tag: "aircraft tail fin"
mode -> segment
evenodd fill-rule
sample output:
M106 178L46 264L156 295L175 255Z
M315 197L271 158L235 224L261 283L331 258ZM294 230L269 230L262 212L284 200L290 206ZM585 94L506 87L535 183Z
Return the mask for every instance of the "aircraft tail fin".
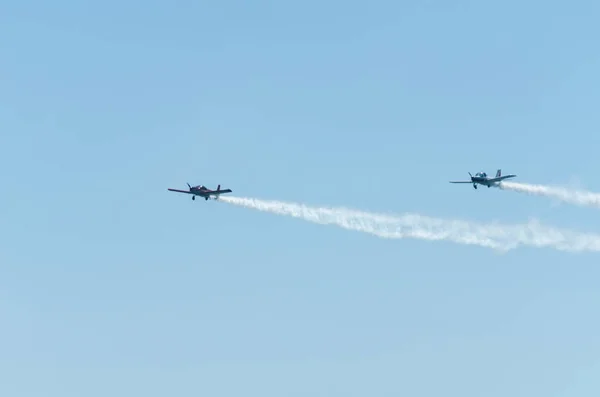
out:
M496 174L496 178L500 177L501 175L501 169L498 169Z
M217 187L217 191L220 191L220 183Z

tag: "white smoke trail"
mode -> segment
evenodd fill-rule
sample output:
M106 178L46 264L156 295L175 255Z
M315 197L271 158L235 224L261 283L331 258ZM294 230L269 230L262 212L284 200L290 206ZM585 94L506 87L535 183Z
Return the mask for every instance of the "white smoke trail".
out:
M396 216L370 213L343 208L310 207L301 204L277 201L235 197L220 197L218 200L231 204L276 214L289 216L320 224L333 224L343 228L372 234L384 238L396 239L411 238L430 240L445 240L461 244L476 245L501 251L507 251L521 246L546 247L569 252L600 251L600 235L582 233L543 226L537 221L513 225L489 224L478 224L466 221L435 218L414 214L407 214Z
M498 184L499 189L507 190L539 196L543 196L557 199L564 202L576 205L583 206L596 207L600 208L600 194L586 191L569 190L564 188L541 185L537 185L511 182L504 182L504 181Z

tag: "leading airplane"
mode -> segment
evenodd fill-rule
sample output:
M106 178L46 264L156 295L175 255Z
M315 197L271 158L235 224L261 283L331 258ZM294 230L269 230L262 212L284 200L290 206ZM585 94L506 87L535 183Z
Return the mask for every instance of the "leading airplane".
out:
M493 186L497 186L502 180L516 177L516 175L512 174L502 176L499 168L494 178L489 178L485 172L477 172L474 177L469 171L470 178L471 176L471 181L450 181L450 183L469 183L473 184L474 189L477 189L477 184L480 184L489 187Z
M227 189L221 190L220 188L220 184L218 185L216 190L209 189L202 185L191 187L188 182L189 191L168 188L169 191L177 192L182 193L192 194L192 200L195 200L196 196L204 197L207 201L211 196L215 196L216 200L222 194L227 193L231 193L232 191L231 189Z

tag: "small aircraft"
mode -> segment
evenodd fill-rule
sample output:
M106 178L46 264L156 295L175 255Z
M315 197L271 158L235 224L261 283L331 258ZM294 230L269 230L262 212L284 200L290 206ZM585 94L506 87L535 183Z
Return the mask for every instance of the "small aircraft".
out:
M204 197L207 201L211 196L215 196L216 200L222 194L227 193L231 193L232 191L231 189L227 189L221 190L220 188L220 184L218 185L216 190L207 189L204 185L200 185L192 187L188 182L189 191L168 188L169 191L177 192L182 193L192 194L192 200L195 200L195 197L198 196Z
M501 176L501 169L498 169L495 178L489 178L485 172L477 172L473 177L469 171L470 178L471 176L471 181L450 181L450 183L472 183L474 188L477 189L477 184L480 184L489 187L493 186L497 186L502 180L516 177L516 175L512 174Z

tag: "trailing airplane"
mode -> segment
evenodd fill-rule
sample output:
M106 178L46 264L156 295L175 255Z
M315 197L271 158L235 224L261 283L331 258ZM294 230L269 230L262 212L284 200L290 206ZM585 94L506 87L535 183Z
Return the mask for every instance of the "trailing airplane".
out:
M168 188L169 192L170 191L181 193L192 194L192 200L195 200L196 196L204 197L207 201L212 195L217 199L222 194L227 193L231 193L232 191L231 189L227 189L221 190L220 188L220 184L218 185L216 190L209 189L202 185L191 187L188 182L189 191Z
M450 183L469 183L473 184L474 189L477 189L477 184L480 184L489 187L493 186L497 186L502 180L516 177L516 175L512 174L507 175L503 176L501 174L501 169L498 169L495 178L489 178L485 172L477 172L473 177L469 171L470 178L471 176L471 181L450 181Z

